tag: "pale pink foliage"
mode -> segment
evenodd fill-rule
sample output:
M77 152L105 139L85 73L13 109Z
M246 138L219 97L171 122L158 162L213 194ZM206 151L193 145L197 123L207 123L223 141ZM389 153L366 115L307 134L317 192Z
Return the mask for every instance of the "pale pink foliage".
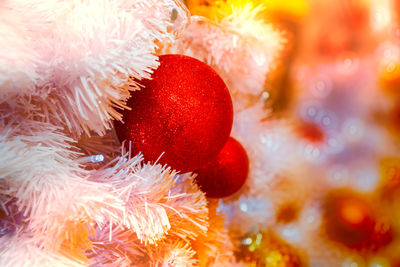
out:
M101 262L109 264L115 260L129 259L139 266L157 262L159 264L168 258L169 260L184 261L188 264L192 262L193 252L188 244L190 239L194 239L200 234L204 234L207 230L208 211L205 197L198 189L189 175L179 175L174 172L159 165L143 164L140 158L121 157L115 163L114 167L108 167L98 171L93 176L98 181L102 181L112 185L114 193L124 200L126 211L122 220L122 226L112 222L104 227L98 227L93 238L94 248L89 256L92 264ZM176 242L184 244L177 252L170 242ZM176 254L176 259L171 258Z
M23 222L17 226L16 231L1 237L0 260L2 266L82 266L81 259L61 255L61 247L66 247L74 234L69 227L80 224L97 230L93 239L100 233L112 244L119 244L119 253L110 249L109 253L118 253L111 266L129 266L133 260L126 257L130 248L143 252L150 261L157 262L192 264L194 251L188 246L188 240L207 230L207 210L205 197L194 184L190 175L180 175L160 165L144 164L140 155L132 157L126 152L99 170L84 166L80 157L95 151L95 142L84 136L92 143L77 149L75 138L85 131L87 135L95 133L102 135L112 126L112 118L121 119L116 109L123 108L130 90L140 89L136 81L148 77L158 65L156 53L159 44L171 41L187 22L188 13L179 0L84 0L61 1L53 0L35 0L28 2L20 0L8 0L0 2L0 42L1 46L0 63L0 197L2 204L13 200L23 216ZM96 266L105 264L107 259L93 251L90 258ZM111 154L115 154L116 143L103 144L102 149L112 148ZM162 254L148 248L155 243L164 250ZM119 236L131 236L136 242L128 240L118 243ZM179 18L174 22L170 19L174 10ZM164 241L167 234L175 242Z
M0 4L0 14L5 13L0 19L6 21L0 31L0 43L3 50L0 57L0 75L1 95L9 97L11 91L23 96L38 96L34 101L42 111L43 120L67 127L72 134L78 135L85 131L88 135L91 130L102 135L106 129L111 129L111 118L121 119L118 108L122 108L129 95L129 90L139 89L136 80L147 78L158 65L155 52L159 44L172 40L176 34L168 29L173 26L171 15L175 9L182 18L182 26L186 23L187 15L179 2L172 0L120 0L116 1L102 0L43 1L35 0L33 4L15 0L8 0Z
M213 22L203 17L193 16L187 30L183 34L180 38L169 47L168 51L178 53L189 55L205 62L213 67L221 76L227 84L229 88L234 95L238 93L257 95L261 93L264 88L264 84L266 80L266 75L273 67L284 41L280 33L271 25L262 20L256 18L257 14L263 9L259 6L255 7L250 3L241 8L233 8L233 14L226 17L219 23Z
M51 5L48 1L38 0L28 1L20 0L15 0L11 1L0 1L0 45L1 49L0 58L0 99L11 97L16 95L19 97L23 95L29 95L35 93L35 86L40 79L38 68L40 64L43 64L39 54L32 45L32 40L36 39L36 31L30 31L28 27L43 27L46 23L46 18L39 7L48 6L49 9Z
M160 242L168 235L168 239L186 242L207 230L207 210L205 197L193 183L192 178L188 175L181 175L159 165L143 164L141 155L131 158L127 152L99 170L84 170L76 160L76 154L69 149L71 140L58 131L57 127L42 123L30 122L34 125L21 123L16 127L2 129L0 136L0 148L5 161L0 163L0 195L17 199L17 204L26 217L26 224L19 230L30 233L31 241L45 253L56 253L69 233L66 229L71 222L82 223L89 225L97 225L97 231L93 241L100 242L106 240L111 244L119 244L118 249L123 251L119 258L130 249ZM27 129L35 129L37 135L33 136L21 134ZM118 237L135 236L129 240L118 241ZM101 241L96 238L103 232Z
M0 265L3 267L40 267L38 266L45 267L57 266L64 267L82 267L87 266L82 262L80 262L55 252L50 251L46 251L36 245L38 241L25 234L0 237Z

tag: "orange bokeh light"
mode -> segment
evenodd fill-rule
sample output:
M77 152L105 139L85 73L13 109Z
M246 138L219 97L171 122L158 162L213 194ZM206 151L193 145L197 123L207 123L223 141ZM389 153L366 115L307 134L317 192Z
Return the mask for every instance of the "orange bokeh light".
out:
M344 202L343 202L339 210L339 213L342 219L346 222L350 224L355 225L360 224L368 218L368 212L365 207L365 206L358 202L353 200L348 200Z

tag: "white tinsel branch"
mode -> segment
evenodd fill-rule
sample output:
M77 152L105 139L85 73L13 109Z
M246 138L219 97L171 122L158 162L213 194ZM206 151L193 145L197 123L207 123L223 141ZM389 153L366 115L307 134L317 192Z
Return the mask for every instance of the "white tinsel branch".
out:
M266 78L266 74L271 70L284 42L280 33L271 25L262 20L257 19L257 15L263 10L262 6L254 6L250 2L242 7L231 5L231 13L218 22L214 22L206 18L197 16L192 16L190 25L180 38L175 41L167 51L177 53L189 55L205 62L214 68L221 76L227 84L232 94L236 95L237 93L258 95L262 92Z
M5 56L0 56L0 78L0 101L15 101L10 93L14 89L19 95L16 100L26 94L26 101L40 109L41 120L65 127L74 135L79 135L84 131L89 135L91 129L101 135L112 126L111 122L112 118L121 119L118 109L124 108L130 90L138 89L137 80L148 78L158 64L155 52L159 44L172 40L179 29L179 25L173 25L172 16L173 11L177 12L182 28L187 22L187 13L180 1L170 0L125 0L111 1L107 0L91 1L45 1L35 0L36 7L30 9L31 4L15 0L0 3L0 11L8 15L1 19L6 22L0 33L0 43L3 49L14 49L10 51L4 51ZM14 32L14 26L21 30Z

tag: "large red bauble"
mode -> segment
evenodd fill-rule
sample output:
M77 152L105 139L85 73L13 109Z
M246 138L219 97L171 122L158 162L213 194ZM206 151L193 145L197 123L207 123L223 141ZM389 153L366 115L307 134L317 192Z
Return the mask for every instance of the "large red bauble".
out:
M164 153L159 162L165 164L183 172L191 171L207 163L211 158L216 157L228 139L233 124L233 109L231 97L225 84L218 74L210 67L197 59L182 55L163 55L159 57L160 65L153 74L151 80L144 80L140 82L143 86L141 90L133 92L127 104L132 109L123 111L123 118L124 124L120 122L115 122L115 128L120 141L126 140L132 142L132 153L142 152L146 161L154 162Z
M205 192L207 197L214 198L221 198L229 196L238 191L243 185L247 179L249 168L249 162L247 154L245 150L240 143L233 138L230 137L223 148L215 159L204 166L195 171L198 175L195 179L202 191Z

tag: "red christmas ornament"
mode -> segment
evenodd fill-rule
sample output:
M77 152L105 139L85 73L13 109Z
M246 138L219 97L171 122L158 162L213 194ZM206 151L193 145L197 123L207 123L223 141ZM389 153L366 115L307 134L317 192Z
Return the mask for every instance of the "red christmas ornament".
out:
M221 198L229 196L238 191L246 181L249 169L249 162L247 154L245 150L240 143L233 138L231 136L225 145L216 158L216 159L206 165L195 171L199 175L195 178L197 183L203 192L205 192L207 197L214 198Z
M371 206L365 199L351 192L335 191L328 195L325 201L324 211L326 231L329 238L357 251L375 251L383 247L391 242L393 238L393 234L390 225L382 220L378 220L376 215Z
M191 171L205 164L212 158L217 156L229 137L233 121L233 112L232 101L228 90L224 82L212 68L197 59L181 55L164 55L159 57L160 65L153 74L151 80L144 80L140 83L145 87L141 90L133 92L127 104L132 109L123 111L124 124L120 122L115 122L115 128L120 141L127 140L131 141L133 154L142 152L146 161L155 161L164 153L159 162L170 166L183 172Z

